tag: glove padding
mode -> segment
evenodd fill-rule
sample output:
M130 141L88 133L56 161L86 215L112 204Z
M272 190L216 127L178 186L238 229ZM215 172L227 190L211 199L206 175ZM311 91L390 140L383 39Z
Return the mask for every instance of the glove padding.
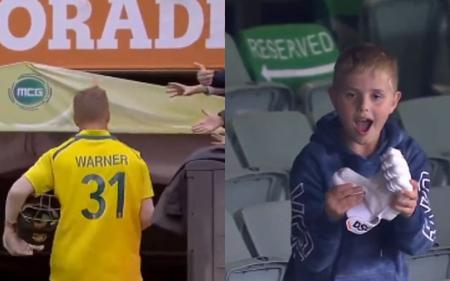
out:
M347 211L347 218L346 225L348 230L356 234L365 234L380 223L381 219L390 220L394 219L399 213L391 208L390 205L392 198L394 194L386 189L386 182L383 176L381 175L369 179L357 173L349 168L342 168L333 174L333 185L339 185L349 183L362 187L365 193L364 201L356 206Z
M386 188L391 192L399 192L404 189L411 191L414 190L410 182L411 178L409 167L400 150L393 148L389 148L386 153L381 156L382 165L381 166L383 176L386 181Z

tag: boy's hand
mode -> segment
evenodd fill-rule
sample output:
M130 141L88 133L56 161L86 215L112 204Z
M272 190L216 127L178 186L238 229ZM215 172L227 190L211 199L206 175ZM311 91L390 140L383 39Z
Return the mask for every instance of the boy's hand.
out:
M418 183L414 180L409 180L413 187L413 190L411 191L404 189L401 191L396 193L393 199L391 207L405 217L409 217L413 214L415 210L417 205L418 193L418 188L419 190Z
M355 186L349 182L345 184L339 185L333 187L326 193L325 206L325 210L330 219L336 221L342 218L348 210L361 203L365 195L363 188L360 186Z

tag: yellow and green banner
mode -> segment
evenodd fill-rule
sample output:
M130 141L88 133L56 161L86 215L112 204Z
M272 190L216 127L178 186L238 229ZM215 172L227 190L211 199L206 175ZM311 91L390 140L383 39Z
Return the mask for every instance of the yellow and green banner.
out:
M224 99L216 96L208 96L201 94L188 97L177 97L171 98L166 94L164 86L128 80L34 63L18 63L9 65L0 66L0 106L0 131L23 132L74 132L76 128L72 120L72 101L74 96L78 91L92 87L96 85L106 90L110 103L111 114L110 131L117 133L185 134L191 134L191 126L203 118L202 109L211 112L218 112L224 109Z

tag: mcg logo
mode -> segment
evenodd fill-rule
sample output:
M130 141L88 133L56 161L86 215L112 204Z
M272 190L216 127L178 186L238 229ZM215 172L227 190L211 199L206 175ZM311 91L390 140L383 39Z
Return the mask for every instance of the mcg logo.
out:
M12 102L24 109L29 110L34 110L43 104L47 103L50 98L52 93L50 88L47 82L40 77L36 75L30 74L26 74L21 76L14 82L12 86L9 90L9 96Z

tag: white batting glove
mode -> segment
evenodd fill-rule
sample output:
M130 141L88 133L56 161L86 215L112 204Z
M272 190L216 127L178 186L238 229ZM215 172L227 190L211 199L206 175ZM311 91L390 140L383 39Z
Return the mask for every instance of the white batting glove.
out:
M411 176L408 165L400 150L393 148L389 148L386 153L381 156L382 165L381 165L383 177L385 178L386 182L386 187L389 191L394 192L399 192L404 189L413 190L410 182Z

